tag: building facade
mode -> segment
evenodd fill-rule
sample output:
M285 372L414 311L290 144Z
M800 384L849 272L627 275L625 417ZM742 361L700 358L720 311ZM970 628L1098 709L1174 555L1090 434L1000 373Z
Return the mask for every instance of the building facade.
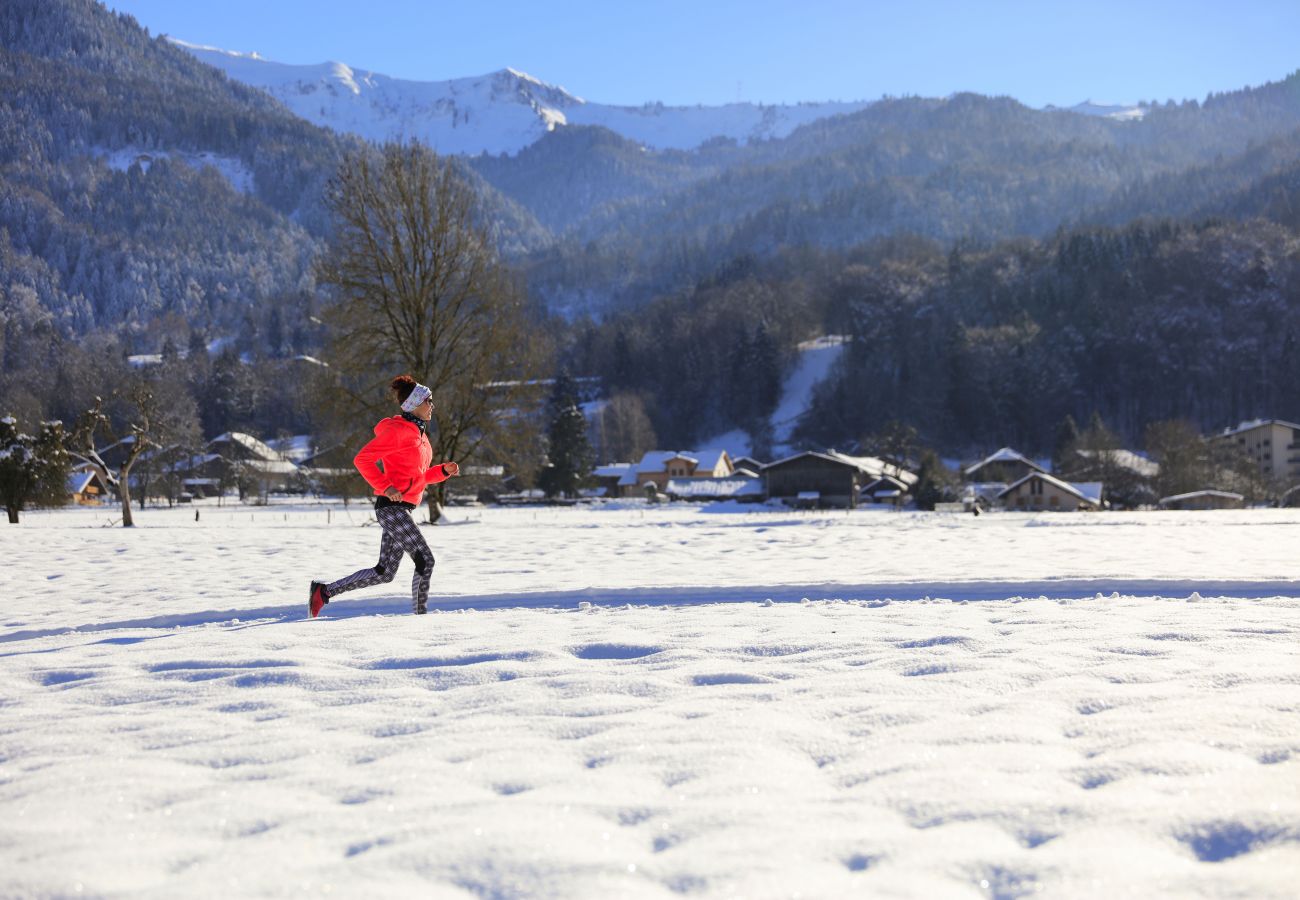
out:
M1271 419L1245 422L1214 435L1210 440L1217 443L1231 443L1258 464L1262 476L1270 480L1291 485L1300 483L1300 425L1282 420Z

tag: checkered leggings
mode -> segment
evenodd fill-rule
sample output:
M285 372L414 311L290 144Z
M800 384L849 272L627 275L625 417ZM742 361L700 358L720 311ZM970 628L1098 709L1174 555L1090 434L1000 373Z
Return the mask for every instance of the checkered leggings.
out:
M412 611L417 614L425 614L431 576L435 561L427 542L405 506L395 505L376 509L376 516L383 530L379 561L374 567L360 570L326 586L326 592L330 599L348 591L393 581L404 552L410 554L416 565L412 581Z

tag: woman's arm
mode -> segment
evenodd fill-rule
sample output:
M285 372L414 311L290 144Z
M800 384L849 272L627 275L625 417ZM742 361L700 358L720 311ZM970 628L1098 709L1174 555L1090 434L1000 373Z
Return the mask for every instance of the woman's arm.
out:
M431 484L438 483L459 474L459 468L457 463L449 461L429 468L425 474L426 483Z
M381 438L376 437L363 446L354 459L354 465L366 481L378 493L384 493L390 488L394 488L391 478L377 465L387 448Z

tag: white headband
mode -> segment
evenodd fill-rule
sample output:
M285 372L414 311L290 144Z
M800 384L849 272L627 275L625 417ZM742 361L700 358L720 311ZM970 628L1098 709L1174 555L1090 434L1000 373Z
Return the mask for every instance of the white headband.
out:
M402 410L406 412L412 412L423 403L431 397L431 389L421 384L417 384L405 401L401 405Z

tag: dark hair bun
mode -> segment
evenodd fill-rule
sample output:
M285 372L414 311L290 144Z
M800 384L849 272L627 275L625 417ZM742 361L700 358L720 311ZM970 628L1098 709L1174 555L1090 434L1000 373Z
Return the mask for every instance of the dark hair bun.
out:
M410 375L404 374L396 377L390 382L389 389L391 394L398 403L402 403L406 400L418 384Z

